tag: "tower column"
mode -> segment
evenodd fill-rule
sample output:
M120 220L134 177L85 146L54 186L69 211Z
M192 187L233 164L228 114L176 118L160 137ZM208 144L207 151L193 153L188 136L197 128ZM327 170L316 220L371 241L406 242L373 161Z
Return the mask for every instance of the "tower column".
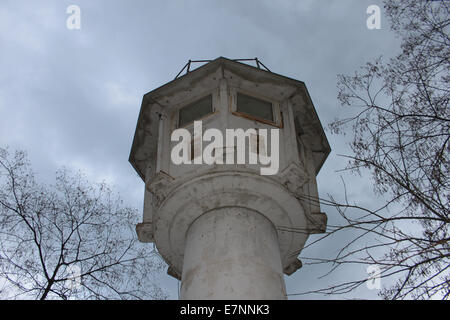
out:
M286 293L277 232L272 222L256 211L241 207L222 207L207 212L199 217L192 223L187 232L183 263L181 293L181 299L286 299Z

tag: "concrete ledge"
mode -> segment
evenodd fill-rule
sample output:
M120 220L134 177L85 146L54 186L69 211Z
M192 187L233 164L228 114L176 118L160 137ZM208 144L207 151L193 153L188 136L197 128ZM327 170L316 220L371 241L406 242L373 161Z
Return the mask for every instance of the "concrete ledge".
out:
M181 274L176 270L170 266L169 267L167 271L167 274L175 278L176 279L181 281Z
M301 260L297 259L283 269L283 271L286 275L290 275L294 273L303 266Z
M149 243L154 242L153 231L153 226L152 222L143 222L145 223L140 223L136 225L136 231L138 238L139 241L145 243Z

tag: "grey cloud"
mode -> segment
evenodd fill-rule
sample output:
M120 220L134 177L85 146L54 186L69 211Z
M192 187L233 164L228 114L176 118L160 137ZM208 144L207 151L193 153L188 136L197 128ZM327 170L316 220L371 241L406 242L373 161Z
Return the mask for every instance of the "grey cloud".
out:
M211 59L221 56L232 58L258 57L274 72L305 81L324 126L343 111L336 102L336 73L352 73L359 65L380 54L391 55L397 50L396 41L387 29L387 20L382 20L383 30L368 31L365 24L367 5L382 4L378 1L237 1L54 1L33 2L25 1L1 1L0 9L0 144L27 150L40 177L50 181L57 166L64 164L75 169L87 170L93 180L110 178L127 202L138 208L142 207L143 185L127 161L141 101L142 95L172 79L188 59ZM335 155L345 150L345 139L327 134L333 151L319 175L319 189L322 195L341 192L342 188L338 170L346 163ZM316 278L327 270L321 268L306 267L287 279L288 292L297 292L318 286ZM345 178L353 195L368 204L376 205L377 199L370 197L370 183L367 176ZM82 30L68 30L65 26L67 5L77 3L82 11ZM311 255L336 252L339 241L323 243L311 250ZM176 282L168 277L164 282L176 299ZM330 223L335 222L334 211L326 208ZM373 297L375 293L363 290L357 295ZM356 270L343 270L337 277L344 276Z

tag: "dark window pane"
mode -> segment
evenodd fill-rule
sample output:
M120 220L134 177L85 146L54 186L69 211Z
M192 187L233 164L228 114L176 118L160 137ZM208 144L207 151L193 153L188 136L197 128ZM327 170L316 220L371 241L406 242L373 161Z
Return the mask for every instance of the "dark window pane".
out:
M267 101L262 100L254 97L248 96L237 92L237 111L265 120L272 121L273 123L273 116L272 103Z
M212 105L212 97L213 96L209 95L180 109L179 114L179 122L178 127L183 127L184 126L213 112Z

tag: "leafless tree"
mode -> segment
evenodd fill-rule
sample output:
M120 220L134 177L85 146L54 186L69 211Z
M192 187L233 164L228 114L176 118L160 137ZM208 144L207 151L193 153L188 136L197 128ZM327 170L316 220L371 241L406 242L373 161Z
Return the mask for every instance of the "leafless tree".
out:
M153 257L147 247L139 245L133 229L137 215L136 211L125 206L106 184L89 184L81 173L71 174L66 170L61 170L57 173L56 184L47 186L37 183L24 152L16 152L12 155L5 149L0 149L0 289L2 298L17 299L116 299L165 298L165 294L155 283L152 275L162 267L161 262Z
M379 208L370 209L354 204L354 199L336 200L332 197L321 202L336 208L345 221L342 225L330 226L325 238L347 230L353 232L355 236L331 259L306 259L307 263L333 263L332 271L341 266L351 264L376 265L385 284L379 294L386 299L411 299L448 298L450 293L449 224L449 165L450 113L449 105L450 55L450 1L429 1L405 0L401 1L384 1L384 7L393 31L397 33L401 42L401 53L387 62L380 58L368 63L353 75L342 75L338 77L339 101L351 116L334 121L330 126L333 132L339 134L351 132L351 154L343 155L349 159L346 170L357 173L371 172L375 193L388 201ZM364 283L367 279L355 279L313 291L328 294L348 293Z

